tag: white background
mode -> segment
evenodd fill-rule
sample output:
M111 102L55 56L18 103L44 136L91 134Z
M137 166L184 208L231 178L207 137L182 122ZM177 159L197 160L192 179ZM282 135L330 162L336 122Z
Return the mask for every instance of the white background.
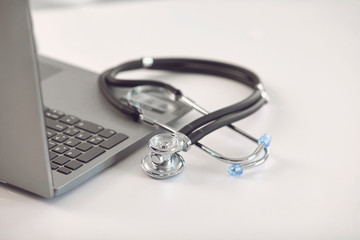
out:
M139 161L149 151L145 146L122 161L65 195L49 200L1 185L0 190L0 239L328 239L360 239L360 166L358 153L360 112L359 108L360 98L360 1L334 1L127 1L99 3L71 4L56 8L37 8L32 11L39 53L100 73L100 72L118 63L143 56L183 56L215 59L241 65L253 70L260 76L271 98L271 102L249 118L235 124L258 137L266 132L273 136L270 159L262 166L245 172L243 176L234 178L227 175L227 165L217 161L195 147L183 155L186 160L186 169L182 174L172 179L161 181L148 178L141 170ZM184 79L173 77L176 85L207 109L213 110L245 97L246 89L234 83L213 78ZM209 137L206 143L212 146L220 145L230 156L245 154L243 139L228 131L222 131Z

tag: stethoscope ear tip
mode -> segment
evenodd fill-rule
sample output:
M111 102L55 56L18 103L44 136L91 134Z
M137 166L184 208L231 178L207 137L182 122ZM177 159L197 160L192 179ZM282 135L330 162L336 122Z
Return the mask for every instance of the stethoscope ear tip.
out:
M228 168L229 175L234 176L238 176L242 174L243 172L243 168L241 164L237 163L230 165Z
M266 134L262 135L258 140L258 144L264 143L262 144L264 144L264 148L268 148L271 142L271 138L272 139L270 135Z

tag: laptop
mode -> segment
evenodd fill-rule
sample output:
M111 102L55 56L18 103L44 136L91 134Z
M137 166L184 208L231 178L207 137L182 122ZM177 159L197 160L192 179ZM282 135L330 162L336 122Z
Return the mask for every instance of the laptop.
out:
M47 58L37 56L32 27L31 18L28 0L0 0L0 7L0 182L23 189L46 198L51 198L67 192L123 158L129 155L144 144L158 130L140 122L135 122L129 117L119 112L109 104L101 94L97 86L98 74ZM190 110L186 107L178 105L172 113L150 113L156 118L166 123L171 123ZM116 91L120 99L127 94L128 88Z

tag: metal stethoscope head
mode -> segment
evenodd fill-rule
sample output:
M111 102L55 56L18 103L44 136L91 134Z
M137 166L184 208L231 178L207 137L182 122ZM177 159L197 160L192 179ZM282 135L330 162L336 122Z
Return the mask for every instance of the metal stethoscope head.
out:
M142 159L141 164L144 171L150 176L156 178L165 178L173 176L179 174L183 169L185 162L183 158L179 153L181 151L186 151L190 149L191 143L190 139L187 138L187 136L176 132L172 134L159 134L152 137L149 141L149 146L152 152L147 155Z
M183 170L185 162L179 152L189 150L191 145L195 145L210 155L227 164L231 164L228 168L229 174L233 176L242 174L243 170L260 165L266 161L269 155L269 145L271 141L271 137L265 134L258 139L231 124L248 116L259 109L270 99L258 78L253 72L238 66L212 61L193 59L162 59L145 58L120 65L105 72L99 77L99 85L102 92L109 102L122 112L132 116L135 120L158 126L171 132L154 135L148 142L151 152L142 159L141 164L144 171L151 177L160 179L170 177L178 174ZM253 94L244 100L214 112L210 113L185 96L181 92L170 85L161 82L148 80L139 80L135 81L118 79L116 75L120 72L140 68L181 72L197 73L220 76L243 83L254 89ZM250 155L238 158L227 157L200 143L199 140L210 133L224 126L228 127L236 132L257 143L257 147ZM144 115L143 107L156 111L170 111L171 106L163 103L167 101L177 101L190 107L203 114L203 116L191 122L179 130L175 130L171 127L158 121L152 117ZM132 88L127 95L125 101L120 101L112 95L111 86ZM139 98L144 100L143 93L150 94L159 99L159 104L156 100L146 101L139 101Z

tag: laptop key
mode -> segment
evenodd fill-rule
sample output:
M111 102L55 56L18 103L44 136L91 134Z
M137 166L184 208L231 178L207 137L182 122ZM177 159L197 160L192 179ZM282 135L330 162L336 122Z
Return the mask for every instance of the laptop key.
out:
M56 164L52 162L50 164L52 170L57 170L55 169L59 168L59 165Z
M72 158L78 157L82 152L80 152L80 151L76 149L72 149L72 150L66 152L65 155L66 156Z
M105 150L99 147L94 147L85 153L79 156L77 159L78 160L82 162L87 163L98 156L104 153L105 151Z
M47 127L56 131L60 132L65 131L63 130L67 129L67 126L65 124L57 122L54 120L47 118L45 118L45 123L46 127Z
M47 127L46 132L47 138L50 138L56 135L58 133L54 131L48 128Z
M68 138L69 140L69 137L63 134L60 134L56 135L56 136L52 138L52 140L57 142L60 143L61 143L67 140Z
M92 133L95 134L103 130L104 128L98 125L91 122L86 121L82 121L77 124L76 123L76 127L81 129Z
M75 137L81 140L86 140L92 136L90 133L86 132L82 132L77 135Z
M94 137L90 138L87 142L88 142L92 144L96 145L104 141L104 139L100 137Z
M81 143L81 141L77 139L72 139L74 138L67 140L64 144L71 147L74 147Z
M49 150L55 147L56 146L58 145L54 142L50 141L48 141L48 148Z
M51 151L53 151L59 154L62 154L69 150L70 148L66 146L61 145L56 147Z
M47 112L45 112L45 116L52 119L56 120L60 118L61 116L57 114L52 113L49 111Z
M80 162L75 160L72 160L72 161L66 164L65 167L66 167L72 170L75 170L81 167L82 166L84 165Z
M99 145L101 147L106 148L104 149L109 149L113 147L123 141L128 138L128 136L124 134L120 133L119 133L115 135L110 138Z
M63 117L65 114L61 111L53 109L48 109L44 112L47 113L48 113L56 115L60 117Z
M81 131L79 130L74 128L70 128L66 130L65 129L64 133L70 136L73 136L79 133Z
M82 151L87 151L93 147L91 144L87 143L82 143L77 146L75 147L78 149Z
M71 115L67 115L63 117L58 121L71 125L75 125L74 124L80 121L80 119L74 116Z
M51 151L49 151L49 159L51 160L58 156L57 154Z
M62 167L56 170L59 172L67 175L70 174L72 171L69 169L64 167Z
M55 163L59 165L63 165L71 160L72 159L67 158L69 157L61 156L56 157L53 161L52 159L52 162Z
M62 116L66 115L64 113L58 110L53 109L49 109L45 112L49 112L55 114L56 114L62 117Z
M113 130L107 129L104 130L98 134L100 136L106 138L108 138L114 135L115 134L117 133Z

